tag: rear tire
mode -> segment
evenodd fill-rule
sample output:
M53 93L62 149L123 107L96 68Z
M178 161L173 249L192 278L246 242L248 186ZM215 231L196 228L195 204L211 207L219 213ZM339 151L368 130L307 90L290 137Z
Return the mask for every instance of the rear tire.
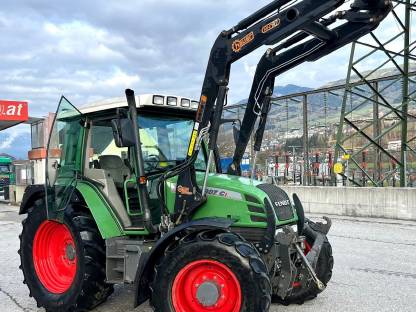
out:
M269 310L271 298L271 287L266 267L257 250L250 244L234 233L220 233L212 230L198 233L192 233L179 240L177 240L168 247L161 261L156 267L152 286L151 303L156 312L247 312L251 311L264 312Z
M21 267L24 277L24 282L28 287L31 295L36 300L38 307L44 307L47 312L68 311L88 311L106 300L113 291L113 286L105 282L105 247L104 242L91 215L87 211L76 210L70 205L66 208L63 224L53 221L47 220L45 200L38 200L29 208L27 218L22 222L23 228L20 238L20 249Z

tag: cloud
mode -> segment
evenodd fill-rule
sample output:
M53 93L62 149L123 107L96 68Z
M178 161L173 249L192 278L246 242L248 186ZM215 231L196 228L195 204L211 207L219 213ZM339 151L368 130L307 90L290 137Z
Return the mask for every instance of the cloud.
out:
M103 86L115 87L126 88L135 84L140 81L140 77L137 75L129 75L117 68L114 74L110 77L102 81Z
M27 152L30 148L30 126L22 124L11 128L10 128L0 132L0 153L6 153L18 157L19 159L23 159L27 157Z
M18 136L18 134L14 132L11 132L10 134L4 141L0 142L0 150L7 149L11 148L12 144Z
M45 22L43 28L47 35L52 39L50 44L45 47L51 54L56 53L66 55L77 58L83 57L90 61L101 61L103 60L123 58L123 54L112 47L120 46L125 43L123 38L117 36L111 35L105 30L96 28L82 21L72 21L72 22L60 24L54 24L50 22Z

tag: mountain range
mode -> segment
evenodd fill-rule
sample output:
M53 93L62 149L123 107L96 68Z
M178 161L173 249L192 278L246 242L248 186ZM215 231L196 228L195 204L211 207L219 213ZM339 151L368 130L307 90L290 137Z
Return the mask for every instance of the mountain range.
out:
M0 153L5 153L10 155L18 159L27 159L28 155L28 152L31 148L31 141L30 132L13 132L7 131L9 132L0 132Z
M337 95L327 93L325 96L321 93L308 96L309 113L310 125L312 126L324 123L333 124L338 122L340 109L342 102L342 92L337 92L341 95ZM302 104L298 102L288 101L277 106L269 113L269 120L266 129L270 130L285 131L289 123L291 128L297 128L301 126L302 121L301 116ZM9 131L5 132L0 132L0 153L7 153L19 159L27 159L27 152L30 148L31 144L30 132L16 132ZM274 95L277 97L314 90L308 87L292 84L274 87ZM400 103L402 86L401 81L397 81L386 89L383 93L384 97L393 103ZM398 70L394 68L389 68L377 72L369 78L383 77L397 74ZM324 86L342 85L346 80L338 80L327 84ZM350 105L359 105L360 101L359 97L353 97ZM236 116L229 112L225 112L225 118L235 118ZM380 89L384 88L389 82L381 82L379 85ZM248 99L244 99L234 104L246 104ZM412 63L410 71L416 71L416 64ZM415 91L415 84L411 84L411 92ZM368 112L362 110L363 114Z
M306 87L293 84L288 84L284 86L277 86L274 88L273 95L277 97L297 93L305 92L313 90L313 88ZM248 99L246 98L235 103L236 105L240 104L244 104L247 103Z
M340 109L342 104L344 89L340 89L335 92L320 93L308 95L308 115L310 122L310 126L326 124L328 125L338 123L339 119ZM290 100L285 100L278 102L273 106L268 118L269 120L266 129L286 130L288 125L292 128L299 128L302 124L302 103L298 97L296 101ZM363 97L358 96L358 94L364 95L368 98L372 98L372 90L367 86L364 85L354 88L355 95L348 99L348 108L360 107L355 112L357 118L368 118L368 114L372 108L372 104L369 100L365 105L361 105L363 102ZM385 100L396 105L400 104L402 100L402 81L398 80L394 82L390 81L382 81L378 84L380 92ZM285 86L277 86L274 90L274 96L278 97L298 93L310 91L314 89L302 86L290 84ZM370 75L366 79L373 79L400 74L396 68L386 68L371 74L368 71L363 73L364 76ZM336 86L345 84L345 80L338 80L326 84L322 87ZM416 70L416 63L410 63L410 72L414 73ZM416 84L410 83L410 94L416 90ZM236 103L244 107L248 100L247 98ZM233 118L232 113L226 112L225 118ZM380 105L380 113L382 113L384 108ZM352 75L352 82L356 78Z

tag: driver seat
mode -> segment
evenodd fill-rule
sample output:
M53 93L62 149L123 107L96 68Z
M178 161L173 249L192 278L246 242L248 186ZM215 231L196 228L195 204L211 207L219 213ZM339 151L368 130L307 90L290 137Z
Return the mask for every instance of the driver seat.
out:
M107 176L112 178L117 188L124 188L124 181L129 178L131 174L130 170L123 161L118 155L100 155L99 158L99 162L100 168L104 170Z

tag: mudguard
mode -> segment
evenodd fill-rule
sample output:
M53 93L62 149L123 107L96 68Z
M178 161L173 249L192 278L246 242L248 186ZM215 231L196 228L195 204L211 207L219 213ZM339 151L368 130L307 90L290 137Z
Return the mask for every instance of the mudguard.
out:
M86 181L78 181L76 190L73 194L72 200L76 202L80 200L85 203L93 216L102 237L104 239L115 237L123 236L123 229L111 207L109 202L93 184ZM38 199L45 199L45 185L29 185L25 190L18 214L26 214L30 206Z
M185 230L201 231L208 229L219 229L227 231L234 222L234 220L222 218L204 218L182 224L174 228L160 238L148 256L142 257L136 274L135 283L135 301L134 308L146 301L150 296L150 291L149 286L153 272L153 268L173 239L181 232Z

